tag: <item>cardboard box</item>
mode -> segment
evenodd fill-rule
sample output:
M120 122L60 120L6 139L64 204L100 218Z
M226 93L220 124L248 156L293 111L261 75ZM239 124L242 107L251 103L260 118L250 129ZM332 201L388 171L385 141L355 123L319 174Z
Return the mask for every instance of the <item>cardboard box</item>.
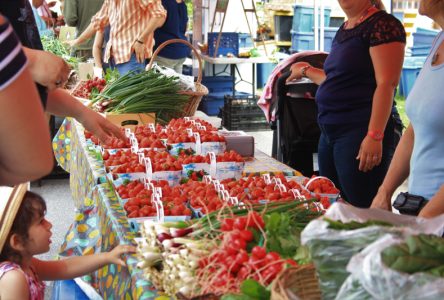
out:
M254 137L248 135L242 131L228 131L222 130L218 132L225 137L226 141L226 151L233 150L240 154L241 156L246 157L254 157L254 152L255 148L254 141Z
M128 128L132 130L138 125L144 125L150 123L155 123L156 120L155 113L144 113L122 114L111 114L107 113L106 112L105 117L113 123L121 127Z

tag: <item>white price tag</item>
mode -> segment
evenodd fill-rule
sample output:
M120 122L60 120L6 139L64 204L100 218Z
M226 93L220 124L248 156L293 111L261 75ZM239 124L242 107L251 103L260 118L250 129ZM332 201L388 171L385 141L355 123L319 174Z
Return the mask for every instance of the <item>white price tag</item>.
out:
M152 170L152 166L151 159L149 157L145 157L144 160L144 162L146 170L146 177L150 180L152 180L152 175L153 171Z

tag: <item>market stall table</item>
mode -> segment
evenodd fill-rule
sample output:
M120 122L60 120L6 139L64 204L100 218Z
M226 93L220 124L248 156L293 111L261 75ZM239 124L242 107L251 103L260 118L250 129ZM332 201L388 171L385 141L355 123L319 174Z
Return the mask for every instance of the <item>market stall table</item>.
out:
M212 64L212 70L213 76L215 76L226 72L228 65L230 69L229 75L233 78L233 98L235 95L236 89L235 87L238 82L236 82L236 71L239 76L240 80L239 82L246 82L252 84L252 96L254 97L256 94L256 65L263 63L269 63L271 62L268 57L253 57L249 58L227 57L211 57L207 55L201 55L202 59L206 62ZM252 81L251 83L244 80L237 66L239 64L245 64L247 63L252 64ZM227 65L222 72L216 73L216 65Z
M105 170L101 156L97 148L87 142L84 136L84 128L76 121L67 117L53 140L53 149L58 162L70 175L70 186L77 211L76 217L66 236L60 252L60 256L83 255L107 251L119 244L131 244L135 235L131 230L126 214L113 189L107 181ZM128 268L114 265L109 265L95 272L93 276L82 278L95 287L105 299L170 299L155 290L151 283L144 279L143 272L136 267L136 256L127 256L126 261ZM243 175L268 173L273 174L282 173L288 176L300 175L298 172L259 151L255 151L255 157L247 160Z

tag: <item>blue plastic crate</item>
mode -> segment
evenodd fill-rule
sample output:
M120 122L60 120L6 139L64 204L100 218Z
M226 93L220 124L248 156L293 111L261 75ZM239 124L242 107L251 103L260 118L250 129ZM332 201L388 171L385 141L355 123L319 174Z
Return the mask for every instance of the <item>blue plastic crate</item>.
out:
M328 27L324 28L324 51L326 52L330 52L331 50L332 43L337 32L339 28L337 27Z
M427 58L427 56L414 56L416 57L411 56L410 57L406 57L404 58L403 67L417 67L422 68Z
M293 17L292 30L296 32L312 32L314 25L314 7L312 6L300 5L298 4L294 6L294 13ZM325 7L324 10L324 27L328 27L330 23L331 8ZM319 9L318 15L320 15L320 11Z
M297 52L310 50L314 50L315 45L314 34L313 32L297 32L291 31L292 37L292 41L291 52ZM333 40L335 36L338 29L337 27L325 27L324 30L324 51L330 52Z
M431 49L431 45L423 45L421 46L414 46L411 48L412 54L412 56L427 56L429 53Z
M403 22L404 16L404 12L400 11L402 12L392 12L392 15L396 17L399 21Z
M208 88L210 94L211 93L221 92L225 92L229 93L232 92L234 88L233 85L233 77L231 76L204 76L202 79L201 83Z
M430 34L435 35L439 33L439 30L425 28L419 27L417 27L416 32L421 33Z
M225 95L232 95L232 91L231 93L223 92L218 92L214 93L211 93L203 97L199 105L198 110L202 111L208 115L211 116L216 116L220 113L220 108L224 106L224 99ZM249 95L248 93L240 92L236 92L236 95L240 95L245 96Z
M421 45L427 46L427 45L431 46L437 34L436 32L428 32L422 31L418 31L413 33L413 45L416 46L423 46Z
M249 33L239 33L239 48L245 48L254 47L254 44L252 39Z
M401 73L400 94L405 97L407 97L411 90L417 77L421 70L421 67L409 66L404 66Z
M292 40L291 38L292 43L291 50L293 52L297 52L310 50L314 50L315 45L314 38L314 33L312 32L295 32L291 32L292 36Z
M263 88L264 86L267 82L268 78L276 66L278 64L274 63L260 63L262 64L257 64L257 78L256 82L257 84L257 88Z
M225 56L230 53L234 55L234 56L238 56L239 52L239 34L235 32L222 32L218 49L217 53L217 57L221 55ZM217 32L208 32L208 50L209 56L213 57L215 50L218 37L219 33Z

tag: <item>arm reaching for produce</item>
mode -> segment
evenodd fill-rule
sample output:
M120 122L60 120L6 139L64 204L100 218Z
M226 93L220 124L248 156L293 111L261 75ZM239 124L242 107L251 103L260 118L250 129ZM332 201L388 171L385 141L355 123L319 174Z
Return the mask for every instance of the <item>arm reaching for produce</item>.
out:
M97 254L73 257L68 258L66 259L50 261L44 261L34 258L33 257L32 264L36 272L41 280L61 280L74 278L91 273L104 266L110 264L114 264L122 266L126 266L122 258L123 254L136 252L136 248L131 245L119 245L109 252L105 252Z
M94 26L93 22L92 24L91 22L86 29L82 32L82 34L75 39L73 40L68 40L64 42L70 47L75 47L82 44L88 40L89 39L93 37L97 30Z
M118 126L114 125L101 115L85 106L66 91L62 89L57 89L51 92L50 92L48 96L47 109L50 113L61 116L69 116L76 119L89 131L98 137L105 144L114 136L120 139L126 140L125 136Z
M64 85L67 80L69 75L70 69L68 65L62 58L55 55L51 53L46 51L36 50L24 47L24 51L28 59L29 64L29 68L32 77L34 81L48 88L48 90L53 90Z

